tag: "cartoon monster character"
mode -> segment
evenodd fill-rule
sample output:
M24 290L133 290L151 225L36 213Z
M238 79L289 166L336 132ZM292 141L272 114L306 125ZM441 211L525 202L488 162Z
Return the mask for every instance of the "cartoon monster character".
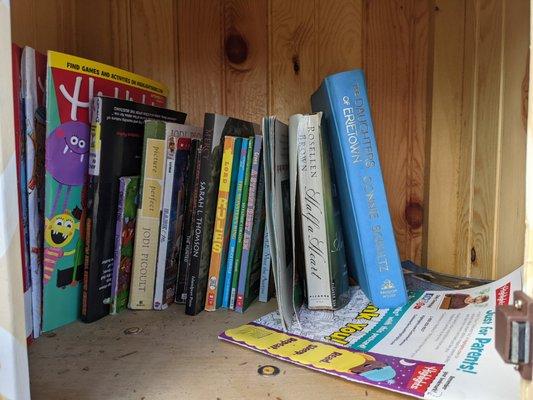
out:
M47 218L50 218L58 212L65 212L72 187L85 184L87 174L89 143L89 126L85 123L74 121L69 121L58 126L49 136L46 141L46 171L57 181L58 185L54 198L52 207ZM57 208L64 186L65 188L65 194L63 200L63 206L59 211Z
M54 271L57 261L64 256L72 255L76 250L64 251L64 248L71 243L74 237L75 233L79 228L79 224L71 214L66 212L56 215L52 219L45 218L45 230L44 237L46 244L44 249L43 272L43 278L44 284L47 284L50 280Z

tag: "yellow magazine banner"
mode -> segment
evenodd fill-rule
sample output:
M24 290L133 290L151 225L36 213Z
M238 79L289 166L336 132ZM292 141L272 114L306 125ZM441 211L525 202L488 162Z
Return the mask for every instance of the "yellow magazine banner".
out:
M106 79L118 83L130 85L139 89L147 91L167 97L168 97L168 88L162 84L158 82L113 66L75 56L53 51L48 51L48 63L50 67L75 72L82 72L87 75Z

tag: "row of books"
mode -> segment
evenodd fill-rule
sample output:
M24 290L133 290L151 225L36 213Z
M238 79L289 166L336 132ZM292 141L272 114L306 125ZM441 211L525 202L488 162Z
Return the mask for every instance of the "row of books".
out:
M22 252L29 334L34 337L80 318L88 323L128 307L135 309L163 309L173 302L184 303L187 315L223 307L243 312L256 297L267 301L273 282L281 313L284 318L305 298L311 309L338 309L348 302L348 275L356 279L373 302L382 307L394 307L406 301L405 288L390 219L362 71L350 71L328 77L312 99L314 114L292 116L288 126L274 117L265 117L261 128L255 123L207 112L202 128L185 125L186 113L165 109L167 90L162 84L114 67L73 56L50 51L46 57L29 48L21 49L13 46L17 156Z

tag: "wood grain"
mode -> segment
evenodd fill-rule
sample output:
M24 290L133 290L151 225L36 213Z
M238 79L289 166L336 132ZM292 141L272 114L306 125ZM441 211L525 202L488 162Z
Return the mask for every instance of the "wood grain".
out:
M526 153L526 127L524 123L522 104L527 93L522 90L523 81L527 80L528 46L527 38L529 33L529 0L507 1L504 6L503 50L501 108L501 130L499 184L499 189L496 214L496 222L494 268L493 278L498 278L512 271L522 264L524 244L523 237L520 233L525 230L525 185Z
M183 306L174 305L162 312L125 312L116 316L108 317L89 325L77 322L57 331L55 337L44 337L30 348L32 400L80 399L89 400L156 399L161 400L188 399L192 400L217 399L329 399L334 394L335 399L350 400L362 398L375 399L404 399L406 396L350 382L303 368L218 340L216 335L226 329L244 324L274 309L276 305L275 300L267 304L257 302L244 314L221 310L214 313L203 313L193 318L184 314ZM262 365L275 365L282 371L276 376L260 376L256 370ZM126 335L122 332L129 327L137 327L143 329L138 335ZM62 388L59 398L57 388Z
M34 0L20 0L11 2L11 18L12 22L11 29L11 34L12 42L17 44L22 47L26 45L33 45L35 42L35 26L32 22L35 20L34 7Z
M203 126L204 112L211 112L224 113L224 100L223 48L222 21L223 3L217 0L207 0L200 2L192 0L185 0L177 2L178 37L179 61L177 90L179 91L180 109L188 113L187 122L191 124Z
M130 0L96 0L88 2L78 0L75 4L75 26L77 32L90 32L90 34L79 34L74 36L77 55L126 69L131 67L130 56L131 27L130 12Z
M131 67L134 72L163 83L171 90L167 102L169 108L175 109L177 104L177 93L175 89L177 85L177 39L176 2L172 0L137 0L131 2L131 56L132 62ZM151 27L145 30L141 27Z
M338 0L334 1L324 0L319 0L316 2L318 54L318 79L321 81L325 76L339 72L362 67L362 50L363 46L362 35L363 0Z
M437 11L435 12L432 110L429 194L428 200L427 241L426 253L422 263L435 271L459 274L463 271L458 267L457 256L457 248L460 244L457 239L458 191L452 189L458 187L462 129L463 61L465 40L464 35L465 0L438 0L435 4Z
M76 52L76 36L80 34L85 34L90 35L90 32L77 31L75 24L75 7L76 3L73 1L49 0L34 0L34 19L33 23L35 27L35 42L29 44L39 51L45 53L49 50L54 50L73 54Z
M310 96L317 88L319 83L318 72L318 56L316 32L316 16L313 2L302 0L289 1L281 0L270 0L269 25L270 42L269 51L270 63L269 78L270 89L269 104L270 102L269 113L278 116L282 121L287 122L290 115L297 113L303 113L310 112Z
M364 64L379 154L398 247L401 258L420 262L422 250L422 232L424 209L426 138L427 130L429 64L428 60L431 22L430 3L425 1L377 1L365 1L363 33L364 39Z
M268 4L267 0L225 0L224 5L224 81L225 114L260 124L263 116L267 115L268 93Z

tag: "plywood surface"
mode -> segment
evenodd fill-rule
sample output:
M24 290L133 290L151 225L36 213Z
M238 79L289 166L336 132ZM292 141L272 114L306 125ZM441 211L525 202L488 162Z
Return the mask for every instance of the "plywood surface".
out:
M404 396L352 383L276 360L237 346L219 341L216 336L220 331L243 324L274 309L276 305L274 300L268 304L256 303L243 315L223 310L212 313L204 312L195 317L185 316L181 306L173 306L163 312L126 312L118 316L110 316L90 325L76 323L56 331L54 337L41 337L30 349L30 368L33 400L103 400L136 399L152 400L197 399L272 399L280 400L303 399L398 399ZM263 365L274 365L281 369L280 375L267 377L258 375L257 368ZM135 335L124 335L124 330L132 327L142 328L142 332Z

